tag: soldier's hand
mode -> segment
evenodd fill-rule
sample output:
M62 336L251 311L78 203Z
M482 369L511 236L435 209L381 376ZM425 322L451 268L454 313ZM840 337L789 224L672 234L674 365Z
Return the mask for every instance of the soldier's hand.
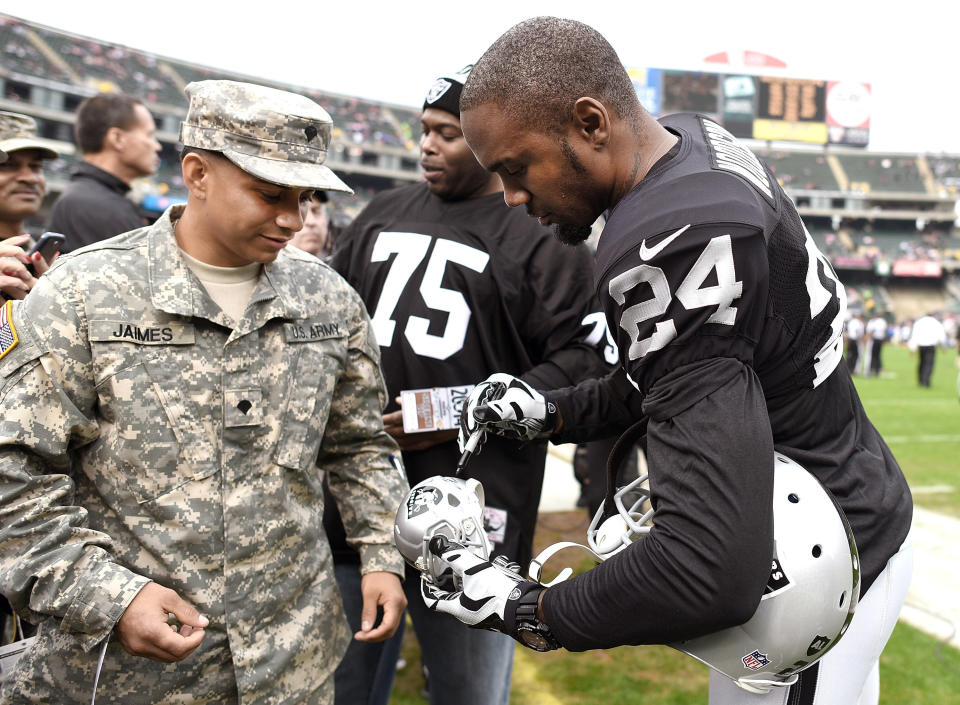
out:
M36 281L25 265L32 261L20 246L27 243L29 239L29 235L18 235L0 241L0 289L8 298L23 299L28 291L32 288Z
M383 416L385 430L397 443L402 451L415 451L427 449L436 445L454 440L458 437L458 431L454 429L431 431L407 434L403 430L402 419L398 419L394 424L388 416L399 416L402 412L398 411Z
M171 663L183 660L199 646L204 636L204 628L210 622L174 591L152 582L146 585L131 602L116 625L115 630L122 645L129 653L167 663ZM168 623L168 616L171 612L181 624L180 629Z
M385 431L396 440L400 448L405 451L422 450L438 444L450 441L457 437L457 430L453 429L414 433L408 434L404 431L402 409L386 414L382 417ZM401 398L396 396L396 403L401 404Z
M375 571L363 575L361 582L361 590L363 601L361 616L361 630L354 635L355 640L365 642L377 642L385 640L392 636L400 624L407 602L399 577L392 573L384 571ZM378 608L382 606L383 616L379 626L375 624Z

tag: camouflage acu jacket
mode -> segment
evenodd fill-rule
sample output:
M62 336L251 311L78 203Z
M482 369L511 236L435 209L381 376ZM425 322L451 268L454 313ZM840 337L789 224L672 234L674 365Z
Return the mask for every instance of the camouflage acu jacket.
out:
M326 471L352 541L361 553L364 570L404 571L391 539L394 514L408 489L394 441L382 430L381 413L385 400L377 345L360 298L324 263L298 251L285 251L264 270L242 320L233 327L181 259L173 236L172 208L156 224L104 241L64 258L43 277L27 299L9 307L0 376L0 586L20 614L43 621L36 646L22 658L3 692L3 702L88 703L99 649L136 592L150 579L177 591L212 621L200 648L181 663L167 665L127 654L116 640L109 644L97 694L97 703L319 703L318 688L336 667L349 639L322 524L322 476Z

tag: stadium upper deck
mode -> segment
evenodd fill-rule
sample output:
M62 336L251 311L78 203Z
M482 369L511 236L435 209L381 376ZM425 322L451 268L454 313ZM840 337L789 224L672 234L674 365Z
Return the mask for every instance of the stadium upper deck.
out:
M165 196L183 195L177 167L177 133L187 105L182 90L191 81L212 78L223 78L272 83L216 68L196 65L68 33L0 14L0 46L5 54L0 70L0 108L27 113L37 118L42 136L63 142L64 157L51 165L51 196L59 192L68 177L73 158L72 133L75 109L84 98L97 92L119 90L142 99L154 115L163 147L160 172L148 183L137 184L145 194ZM321 90L273 83L279 87L304 93L328 109L336 125L328 163L360 191L367 192L420 178L416 137L419 129L418 109L328 93ZM349 210L356 210L358 203L348 205Z
M928 243L945 245L945 265L960 268L960 251L953 249L959 240L953 227L960 188L960 156L912 154L882 154L847 148L815 148L777 143L747 142L768 163L814 231L832 235L831 247L842 262L866 254L871 263L878 258L915 257L917 252L929 252ZM214 67L201 66L65 32L0 14L0 43L5 57L0 65L0 108L32 114L38 121L42 136L62 142L64 157L52 163L48 172L51 202L66 182L73 161L72 130L75 110L83 98L103 90L119 90L141 98L154 114L163 148L160 169L154 177L137 185L139 194L160 206L183 193L179 175L177 133L186 108L183 89L188 82L216 77L271 83ZM420 178L418 158L419 109L324 92L319 89L272 83L279 87L308 95L326 108L336 124L328 164L359 192L358 197L335 200L334 205L349 216L355 214L375 191Z

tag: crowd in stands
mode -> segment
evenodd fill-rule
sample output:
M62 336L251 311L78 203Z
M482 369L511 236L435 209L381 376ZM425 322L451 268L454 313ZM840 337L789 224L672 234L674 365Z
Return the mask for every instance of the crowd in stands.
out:
M839 186L824 155L812 153L795 153L775 150L770 152L758 151L759 155L768 165L781 185L786 188L812 190L838 190Z
M23 23L13 18L0 15L0 44L3 48L4 63L10 72L31 76L39 76L55 81L66 83L71 81L69 74L56 65L43 55L27 36L28 27ZM16 101L17 96L5 96Z
M855 258L874 264L880 260L893 261L901 260L927 262L960 262L960 239L952 230L927 228L923 231L909 230L905 228L887 230L867 223L843 228L838 231L819 231L811 229L813 238L819 249L833 261Z
M181 86L193 81L215 78L249 79L226 72L182 63L130 48L65 33L0 15L0 46L4 46L5 66L14 73L70 84L80 77L88 89L105 90L112 88L137 97L148 103L187 108ZM419 127L418 111L413 108L396 107L354 97L335 96L315 90L302 91L325 107L342 133L343 140L354 144L367 143L415 150ZM45 55L38 44L63 59L64 64L74 69L75 77ZM6 96L19 101L23 96L15 94Z
M370 142L412 150L416 145L415 139L416 133L412 131L411 124L418 119L418 113L413 110L393 109L355 97L335 96L313 90L305 91L306 95L324 106L333 119L336 127L334 136L355 144Z
M849 254L849 249L836 232L830 231L812 234L819 250L828 257L832 259L838 256L844 256Z
M139 96L149 103L183 103L182 94L170 78L159 70L156 57L121 46L112 45L46 30L38 29L38 35L60 54L67 63L91 85L99 89L107 85L114 85L123 92Z
M948 193L956 193L960 188L960 158L953 156L928 156L927 160L930 166L935 182Z
M872 192L891 192L926 193L926 187L920 173L916 158L911 156L882 156L867 154L862 155L842 154L839 159L847 175L851 189Z
M4 50L6 75L32 76L74 85L81 76L85 90L115 89L139 97L149 105L185 106L181 85L194 81L227 76L224 72L54 30L0 14L0 45ZM758 152L783 186L795 190L840 191L835 168L837 162L847 178L848 190L922 192L925 188L916 156L837 153L833 168L825 152L759 148ZM415 152L419 135L419 110L309 89L301 91L325 107L335 122L334 140L347 150L376 145ZM960 239L943 232L884 232L868 226L814 233L818 244L829 257L861 257L869 260L960 261ZM165 148L157 175L136 185L139 193L163 200L185 197L177 158ZM960 157L930 156L927 161L938 188L960 189ZM331 217L342 221L354 218L376 191L361 187L355 196L336 198L330 203ZM66 182L75 161L68 155L49 162L46 173L52 182ZM9 100L30 101L29 90L25 95L22 85L6 81L4 95Z
M859 286L847 285L846 289L848 311L852 314L868 316L880 314L887 314L891 311L892 305L883 288L870 285L863 285Z
M885 258L895 260L942 262L951 260L960 261L960 251L950 246L956 239L948 231L929 229L921 232L915 231L906 233L901 231L882 233L871 228L867 228L862 232L855 235L853 239L858 252L873 259Z

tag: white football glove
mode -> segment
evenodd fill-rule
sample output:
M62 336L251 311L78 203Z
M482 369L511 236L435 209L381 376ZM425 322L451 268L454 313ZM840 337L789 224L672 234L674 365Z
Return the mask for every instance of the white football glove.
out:
M524 381L509 374L495 373L474 387L463 407L461 414L458 441L461 452L465 449L472 434L478 431L482 432L489 431L502 436L522 440L531 440L549 436L556 428L557 414L555 405Z
M429 609L449 614L470 627L498 631L517 638L514 622L514 611L509 603L518 600L528 589L542 589L541 585L523 579L519 574L519 565L509 563L502 557L497 557L493 562L482 559L462 545L449 539L443 535L438 535L430 540L429 550L447 563L462 583L462 590L458 591L445 589L421 576L421 590L424 601Z

